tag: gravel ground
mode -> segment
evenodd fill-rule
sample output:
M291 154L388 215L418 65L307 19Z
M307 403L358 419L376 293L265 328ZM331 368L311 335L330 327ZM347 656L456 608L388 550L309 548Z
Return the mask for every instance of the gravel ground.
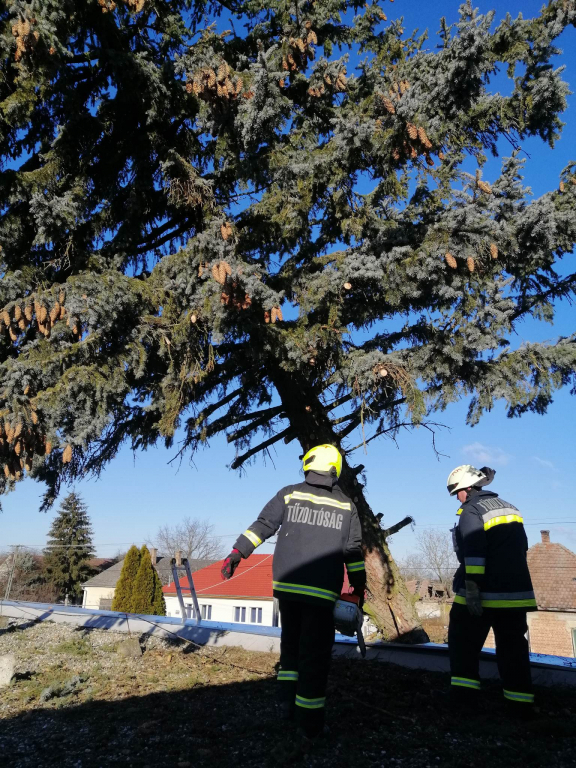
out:
M447 699L447 676L406 669L377 662L334 660L329 684L326 734L311 745L300 737L292 725L281 721L276 705L275 654L250 653L239 648L198 649L188 643L176 644L148 637L139 638L143 653L139 658L123 658L117 650L127 635L97 630L81 632L69 625L44 623L33 625L23 623L0 631L0 654L15 653L18 672L11 685L0 693L0 754L12 768L136 766L155 768L213 768L217 766L347 766L367 768L503 768L537 766L564 768L576 765L576 695L573 690L544 689L537 691L537 712L532 722L519 722L505 709L498 684L486 685L475 712L453 711Z

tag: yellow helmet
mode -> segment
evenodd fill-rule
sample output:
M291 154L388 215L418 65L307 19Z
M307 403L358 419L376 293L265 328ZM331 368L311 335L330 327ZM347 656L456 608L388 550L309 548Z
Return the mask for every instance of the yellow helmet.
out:
M337 477L340 476L342 468L342 456L335 446L328 444L324 444L313 447L303 456L303 466L304 472L310 471L329 472L333 466Z

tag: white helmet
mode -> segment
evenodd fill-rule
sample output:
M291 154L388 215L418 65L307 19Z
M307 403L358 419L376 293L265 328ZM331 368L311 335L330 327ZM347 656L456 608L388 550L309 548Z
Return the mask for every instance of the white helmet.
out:
M447 484L448 491L451 496L455 495L461 490L467 489L471 487L482 487L490 484L495 476L495 470L484 467L479 470L469 464L457 467L452 471L448 477Z

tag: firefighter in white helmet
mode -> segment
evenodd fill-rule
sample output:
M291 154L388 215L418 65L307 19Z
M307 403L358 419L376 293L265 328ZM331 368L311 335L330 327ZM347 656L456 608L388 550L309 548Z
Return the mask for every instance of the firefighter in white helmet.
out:
M314 447L302 457L305 481L282 488L266 505L255 522L239 537L222 567L222 578L231 578L241 558L246 558L263 542L279 530L273 563L273 592L279 603L282 628L280 662L278 677L281 701L288 720L295 718L308 737L315 737L323 730L326 687L335 632L333 610L342 590L345 564L349 581L357 595L363 599L366 579L361 542L361 527L355 506L339 487L338 482L342 467L342 456L334 446L325 444Z
M518 509L484 488L492 482L496 471L485 467L479 470L470 465L463 465L451 471L447 482L448 492L460 502L458 521L452 530L454 548L460 564L454 579L454 603L451 611L448 636L451 668L451 690L457 701L475 699L480 689L479 655L490 629L494 631L498 666L503 685L505 698L516 712L528 713L533 702L527 635L527 611L536 611L536 603L526 557L528 546L522 517Z

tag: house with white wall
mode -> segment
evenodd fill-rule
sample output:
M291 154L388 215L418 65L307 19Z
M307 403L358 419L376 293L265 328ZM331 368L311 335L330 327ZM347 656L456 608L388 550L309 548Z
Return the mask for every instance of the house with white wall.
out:
M119 581L124 562L121 560L82 584L83 594L82 608L110 610L117 583ZM158 574L163 585L169 584L172 580L171 556L159 556L155 548L150 548L151 561ZM189 563L192 573L212 561L200 560L190 560ZM181 565L182 553L175 552L176 565Z
M220 571L222 564L220 560L194 572L193 579L202 618L209 621L249 624L268 626L279 626L279 615L272 588L272 555L260 555L254 554L248 559L240 562L233 577L227 581L223 580ZM181 610L174 583L163 588L167 616L181 618ZM180 579L187 618L194 618L193 602L188 589L188 581L186 577Z

